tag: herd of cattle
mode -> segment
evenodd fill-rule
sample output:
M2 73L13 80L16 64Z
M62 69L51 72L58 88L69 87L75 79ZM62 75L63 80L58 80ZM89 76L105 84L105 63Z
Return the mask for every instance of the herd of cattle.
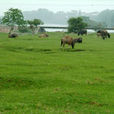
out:
M73 49L76 42L77 43L82 43L82 38L81 37L77 38L73 38L70 36L65 36L65 37L61 39L61 46L63 46L64 48L65 44L71 45ZM97 36L103 38L101 39L105 40L105 38L110 38L110 34L105 30L98 30L97 32ZM87 30L84 29L82 30L77 33L79 37L79 35L85 35L83 34L87 35ZM9 33L8 36L10 38L15 38L19 36L15 33ZM44 38L49 37L49 35L45 33L41 34L40 33L39 38Z

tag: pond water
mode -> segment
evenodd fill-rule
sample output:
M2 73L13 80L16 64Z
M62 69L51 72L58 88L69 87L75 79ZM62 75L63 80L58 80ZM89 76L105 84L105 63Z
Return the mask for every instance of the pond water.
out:
M54 29L48 28L50 29L46 28L48 29L44 29L48 32L67 32L67 29ZM90 29L86 30L89 32L87 33L95 33L97 31ZM114 30L106 30L110 33L114 33Z
M45 30L48 32L67 32L67 29L58 29L46 28ZM42 25L45 26L56 26L54 27L58 26L67 27L67 25ZM88 29L88 31L87 29L88 33L95 33L96 31L92 29ZM114 30L106 30L110 33L114 33Z

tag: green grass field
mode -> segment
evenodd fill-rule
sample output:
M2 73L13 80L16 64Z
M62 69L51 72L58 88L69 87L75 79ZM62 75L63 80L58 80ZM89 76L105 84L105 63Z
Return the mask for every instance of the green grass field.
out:
M112 34L110 39L103 40L99 38L94 34L90 34L87 36L83 36L83 44L76 44L74 49L66 45L65 48L60 47L60 40L66 33L57 33L48 33L50 38L44 39L38 38L37 36L29 35L22 35L15 39L9 39L6 34L0 32L0 114L114 114L114 34ZM78 37L74 34L70 34L72 37Z

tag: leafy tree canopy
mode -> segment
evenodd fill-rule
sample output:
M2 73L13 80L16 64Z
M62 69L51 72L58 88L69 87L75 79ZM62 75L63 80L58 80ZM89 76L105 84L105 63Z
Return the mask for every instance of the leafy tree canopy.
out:
M5 24L9 26L13 26L18 25L19 26L23 24L25 24L24 17L21 11L22 10L10 8L7 12L4 13L4 17L2 19L3 24Z
M36 27L41 24L43 24L43 22L39 19L34 19L33 22L34 26L36 26Z
M68 32L72 32L76 33L81 30L85 28L86 26L87 28L87 23L83 22L83 19L80 17L77 18L73 17L69 19L68 22L68 26L69 24L68 28Z
M30 30L31 28L33 35L37 29L37 26L43 24L43 22L39 19L35 19L33 20L27 20L27 22L30 26Z
M37 27L39 25L44 23L39 19L35 19L33 20L29 20L27 21L30 26L33 26Z

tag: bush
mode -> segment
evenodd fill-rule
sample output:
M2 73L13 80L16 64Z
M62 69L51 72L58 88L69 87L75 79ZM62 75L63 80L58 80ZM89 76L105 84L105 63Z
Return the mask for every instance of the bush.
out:
M18 28L19 32L26 33L24 32L29 32L29 28L26 26L19 26Z

